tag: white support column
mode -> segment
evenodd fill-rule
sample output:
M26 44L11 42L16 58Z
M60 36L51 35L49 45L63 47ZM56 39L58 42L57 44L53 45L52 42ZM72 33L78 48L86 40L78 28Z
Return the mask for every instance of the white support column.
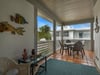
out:
M53 20L53 53L57 52L56 51L56 22L57 21Z
M33 18L34 22L34 47L36 55L37 55L37 7L34 6L34 20Z
M94 31L93 26L93 22L91 22L91 50L94 51Z
M63 25L61 25L61 41L63 44Z

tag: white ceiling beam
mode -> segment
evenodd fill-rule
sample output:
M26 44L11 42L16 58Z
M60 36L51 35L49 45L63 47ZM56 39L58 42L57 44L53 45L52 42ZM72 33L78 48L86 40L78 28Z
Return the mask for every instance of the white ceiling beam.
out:
M63 25L67 25L78 24L84 23L88 23L91 22L89 23L93 22L94 18L90 18L88 19L80 20L68 22L64 22Z
M26 0L29 2L33 5L34 5L41 10L44 14L52 19L57 21L57 22L61 24L62 23L60 19L51 11L40 1L38 0Z

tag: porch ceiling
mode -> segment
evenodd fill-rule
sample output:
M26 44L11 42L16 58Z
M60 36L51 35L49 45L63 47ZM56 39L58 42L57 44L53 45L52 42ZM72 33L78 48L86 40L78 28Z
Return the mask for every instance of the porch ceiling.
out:
M93 7L96 1L97 0L36 0L41 3L43 3L41 4L45 6L47 10L49 10L51 14L52 14L64 24L77 23L77 22L86 21L91 21L89 20L93 19Z

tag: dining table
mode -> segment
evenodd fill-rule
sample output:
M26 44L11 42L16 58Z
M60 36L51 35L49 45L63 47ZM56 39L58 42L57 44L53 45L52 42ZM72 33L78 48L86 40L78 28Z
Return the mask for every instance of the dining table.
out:
M71 52L73 49L75 42L67 42L69 43L64 43L68 48L69 46L69 54L71 57Z
M76 42L72 42L68 43L63 43L67 45L72 45L72 47L75 43Z

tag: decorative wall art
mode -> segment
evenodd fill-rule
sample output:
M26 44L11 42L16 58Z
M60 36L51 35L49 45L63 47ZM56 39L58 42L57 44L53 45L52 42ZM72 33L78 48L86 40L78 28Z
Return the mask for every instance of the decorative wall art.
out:
M23 31L24 33L25 31L23 27L18 27L16 28L8 23L7 21L3 22L0 22L0 32L10 31L13 35L14 34L23 35Z
M96 27L95 28L95 32L98 33L100 28L98 24L98 17L96 15L96 21L95 19L96 24L95 22Z
M28 23L24 17L17 13L18 14L14 14L16 15L14 16L11 15L10 17L11 21L12 21L19 24L28 24Z

